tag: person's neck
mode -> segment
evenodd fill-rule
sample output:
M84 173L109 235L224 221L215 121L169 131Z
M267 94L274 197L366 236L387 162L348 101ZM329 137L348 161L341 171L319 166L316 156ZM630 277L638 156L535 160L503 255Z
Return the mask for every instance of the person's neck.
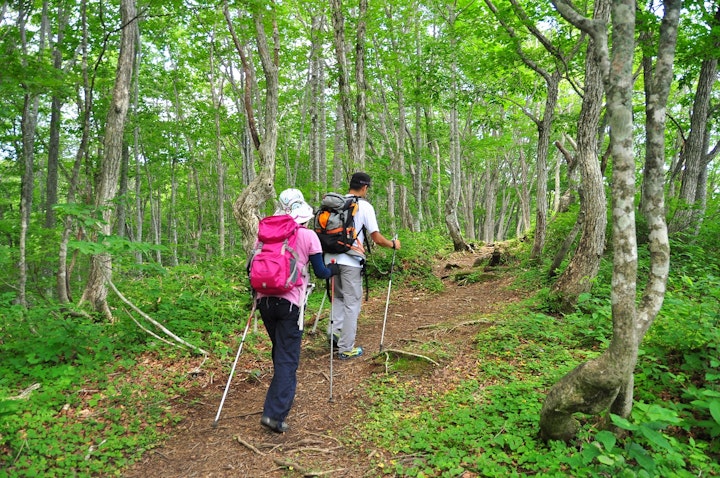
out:
M360 197L364 197L362 190L358 190L350 189L348 192L348 194Z

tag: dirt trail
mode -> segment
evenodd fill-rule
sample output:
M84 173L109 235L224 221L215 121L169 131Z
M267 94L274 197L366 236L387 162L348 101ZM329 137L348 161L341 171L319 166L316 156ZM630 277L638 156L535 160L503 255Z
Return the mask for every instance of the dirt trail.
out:
M375 375L386 373L382 359L372 359L379 350L386 295L375 292L363 306L356 343L365 347L365 356L347 361L333 360L333 401L329 401L329 355L324 333L325 320L321 320L317 335L309 335L314 316L306 315L306 330L298 375L298 386L295 402L287 421L291 428L288 433L278 434L267 431L259 424L264 397L272 372L272 364L269 359L251 363L252 356L243 351L217 427L212 426L227 378L227 368L213 363L180 403L173 405L174 411L185 418L177 425L164 445L146 453L143 459L123 474L126 478L183 477L264 477L315 476L345 477L380 476L369 463L382 457L382 452L373 448L373 443L363 443L355 431L359 402L365 400L361 384ZM448 346L453 358L416 378L435 390L450 387L465 374L458 373L458 369L472 370L475 365L471 338L483 323L467 323L470 315L489 313L521 299L522 294L508 288L511 279L501 273L487 281L463 286L444 278L445 290L438 294L419 292L406 289L392 291L383 345L385 349L411 350L413 343L433 340ZM435 273L440 277L462 270L471 270L475 260L492 252L485 249L478 254L457 254L438 264ZM451 263L453 271L445 269ZM260 325L258 333L265 334Z

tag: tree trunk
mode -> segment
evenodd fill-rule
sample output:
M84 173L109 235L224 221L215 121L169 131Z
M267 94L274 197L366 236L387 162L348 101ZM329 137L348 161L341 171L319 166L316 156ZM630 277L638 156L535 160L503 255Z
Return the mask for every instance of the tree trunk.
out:
M365 146L367 138L366 117L366 85L364 73L365 51L365 40L367 0L359 0L355 50L355 85L356 89L354 117L351 102L351 88L346 51L345 28L345 22L341 0L332 0L331 4L334 35L334 42L338 71L338 78L340 102L342 113L342 119L345 130L345 140L349 156L349 169L365 169Z
M487 243L491 243L495 241L495 212L499 182L498 177L499 173L497 163L491 162L487 171L484 192L484 202L485 216L483 222L483 229L482 240Z
M706 159L709 112L713 86L717 79L717 69L718 61L717 57L710 57L702 61L696 92L694 96L689 134L685 146L682 151L680 160L684 167L679 195L680 203L670 223L671 232L688 231L692 234L697 230L702 218L701 211L697 204L699 183L707 166ZM720 24L720 6L718 6L714 18L714 25L716 29ZM714 51L720 48L720 41L715 40Z
M269 200L275 198L274 177L278 128L278 97L279 93L278 76L278 54L280 46L276 20L273 13L272 19L274 51L271 56L264 25L263 11L254 8L252 15L255 28L257 46L266 81L264 127L265 136L261 142L258 135L251 103L246 101L245 106L253 140L259 157L260 170L234 203L233 210L236 221L241 231L243 248L248 255L252 251L257 233L260 208ZM244 49L235 32L226 1L224 7L224 14L235 45L242 61L246 77L246 89L250 87L249 63L245 55Z
M633 379L632 375L637 359L639 344L662 304L669 267L669 247L664 219L663 183L665 106L672 76L672 68L681 0L665 0L664 5L665 14L660 33L657 73L650 97L646 99L647 117L652 124L647 125L648 143L655 142L646 154L645 177L643 192L644 212L651 230L651 271L639 309L636 305L637 277L637 250L635 220L635 162L633 153L632 120L633 66L635 23L635 2L631 0L617 0L612 3L612 59L609 52L606 22L592 21L577 14L565 0L553 0L556 7L564 17L593 37L606 89L610 128L610 145L613 156L612 196L613 200L613 258L612 301L613 335L608 349L597 359L582 364L555 384L548 395L541 411L540 426L542 438L571 440L579 427L573 413L597 414L607 409L626 417L631 412Z
M585 87L581 110L578 120L577 147L575 161L582 177L579 190L580 202L580 210L575 228L582 226L582 233L575 253L568 265L552 287L552 291L559 296L562 310L569 311L574 307L580 294L590 291L594 279L598 272L604 249L607 220L605 190L599 162L598 147L598 126L603 105L603 95L602 74L598 64L593 59L596 53L592 37L587 48L585 68ZM610 17L610 2L605 0L597 2L593 20L605 23ZM551 270L559 265L557 256Z
M111 104L106 123L106 128L103 144L103 156L94 205L101 211L105 224L100 226L100 235L107 235L111 234L112 214L112 202L116 195L122 157L124 127L130 100L130 91L135 55L135 44L138 34L135 0L122 0L120 8L122 29L120 50ZM111 280L112 268L112 258L108 252L93 255L88 281L81 302L89 302L95 311L101 312L111 321L112 315L107 303L107 281Z
M18 293L16 302L23 307L27 307L26 287L27 283L27 241L32 209L34 185L34 168L35 144L39 105L39 95L31 90L29 86L23 83L22 87L25 91L21 124L22 156L23 172L21 182L20 215L19 254L20 258L18 263L19 271ZM20 33L23 58L23 66L27 68L26 56L29 55L25 28L27 19L31 13L22 7L18 13L18 25ZM38 55L43 56L45 48L45 40L49 27L47 15L47 0L43 4L40 36L41 36Z
M665 130L667 101L673 77L673 69L680 12L683 0L664 0L664 14L659 33L657 60L653 70L651 58L647 58L643 61L646 107L646 147L642 190L641 211L646 221L649 232L650 269L637 312L636 322L632 325L635 327L637 348L657 315L663 303L669 271L670 259L670 250L667 225L665 219L664 187L665 183ZM610 408L611 412L624 417L628 417L632 409L633 385L633 368L626 375L621 391ZM649 45L653 45L656 40L650 38Z
M225 225L225 167L222 156L222 135L220 118L220 114L223 101L223 81L217 84L216 73L217 69L214 63L214 49L211 45L210 54L210 86L214 110L215 144L215 159L217 174L217 188L218 246L220 257L225 257L225 236L226 232Z
M81 68L83 83L83 92L82 99L78 99L78 108L80 112L80 142L75 157L70 181L68 187L67 201L70 205L75 202L75 196L78 186L82 161L86 157L90 131L90 116L92 108L93 95L88 74L88 55L87 48L88 36L87 21L86 0L82 0L80 5L81 43ZM66 215L63 219L63 226L58 255L58 269L56 275L56 289L59 302L65 304L72 301L69 283L69 274L67 262L68 256L68 246L74 222L72 216Z
M464 251L469 248L462 235L457 212L460 200L462 175L461 170L461 153L459 124L458 101L459 88L458 84L457 45L456 33L454 30L457 12L453 6L448 6L448 13L447 22L450 32L450 46L452 58L451 63L450 105L449 138L450 185L444 208L445 223L453 243L454 251Z
M124 237L126 233L126 218L127 211L126 202L129 185L129 145L125 142L122 143L122 156L120 170L118 197L120 199L117 203L116 208L116 223L115 228L116 234L120 237Z

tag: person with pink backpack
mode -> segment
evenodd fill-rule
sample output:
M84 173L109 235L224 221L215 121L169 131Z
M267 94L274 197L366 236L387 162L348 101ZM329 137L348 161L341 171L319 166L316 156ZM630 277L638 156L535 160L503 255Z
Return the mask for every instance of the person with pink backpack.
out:
M297 383L296 373L298 368L303 331L301 311L304 304L309 278L308 264L312 264L315 275L322 279L328 279L339 272L336 264L325 266L320 242L315 232L304 226L314 216L312 207L306 203L300 190L292 188L283 191L279 196L279 205L274 215L261 220L254 252L249 262L249 270L251 285L255 291L257 304L266 330L272 343L273 376L267 392L260 424L276 433L284 433L290 429L285 421L293 404Z

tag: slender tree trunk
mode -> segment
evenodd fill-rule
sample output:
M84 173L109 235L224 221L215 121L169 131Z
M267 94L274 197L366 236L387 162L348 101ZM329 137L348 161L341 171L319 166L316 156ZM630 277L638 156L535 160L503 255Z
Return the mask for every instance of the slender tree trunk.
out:
M712 57L703 60L699 76L696 92L694 96L689 134L680 160L684 167L679 195L680 203L670 224L671 232L688 231L692 234L697 230L702 219L701 211L697 203L699 182L707 165L705 159L706 159L709 110L713 87L717 79L717 73L718 57ZM714 25L716 29L720 25L720 6L718 6L714 18ZM720 39L715 42L715 52L720 46Z
M323 105L322 100L324 93L324 79L322 73L322 58L320 53L322 45L321 36L325 18L321 15L314 15L311 20L312 24L311 31L310 74L310 124L309 147L309 156L311 168L311 182L318 187L313 193L313 202L319 203L321 191L326 189L324 165L321 160L321 118Z
M210 54L210 86L214 108L215 144L215 159L217 174L217 179L218 209L217 213L218 219L218 245L220 257L225 257L225 237L226 233L225 222L225 167L222 156L222 133L221 129L220 116L223 100L223 81L218 86L216 75L216 68L214 60L214 49L211 45Z
M548 158L550 136L554 117L554 112L559 94L559 84L562 74L556 69L552 74L546 75L547 95L542 119L537 123L538 133L537 160L536 170L537 178L536 201L536 221L534 241L530 257L538 261L541 257L545 242L547 228L548 206L547 189L548 179L547 156Z
M140 150L139 125L136 124L133 133L133 158L135 169L135 179L134 184L136 223L136 227L134 240L142 243L144 235L144 207L142 197L141 164ZM135 252L136 264L142 264L143 260L142 252Z
M450 149L449 153L450 167L450 186L448 195L445 201L444 210L445 223L452 241L455 251L464 251L469 248L462 236L457 211L459 205L461 190L461 156L459 122L458 103L458 85L457 72L458 68L456 55L457 43L456 33L454 29L457 13L454 6L449 6L447 23L450 30L450 46L452 58L451 63L451 79L450 89L451 99L449 129L449 139Z
M520 174L519 183L516 181L520 206L520 219L518 222L517 236L524 236L531 227L531 203L529 177L530 177L528 166L525 156L524 150L520 146L519 151Z
M591 37L587 50L585 69L585 93L577 126L577 151L574 163L577 163L582 179L579 191L580 201L580 210L574 232L581 226L582 233L575 253L568 265L553 285L552 291L560 297L562 310L572 310L580 294L590 291L594 279L597 275L604 250L607 219L605 190L600 166L598 150L599 145L598 134L603 95L602 72L598 64L593 59L596 53L594 41ZM593 20L604 23L608 21L610 14L610 1L603 0L596 3ZM556 257L551 268L551 274L559 265L560 257ZM566 253L572 243L569 237L563 247Z
M332 0L331 3L334 34L334 43L337 61L340 102L345 133L345 138L350 160L350 169L365 169L365 146L367 138L366 115L366 86L364 69L365 61L365 43L367 0L359 0L356 32L355 55L355 90L356 88L354 115L351 105L351 88L346 51L345 28L345 22L341 0Z
M56 224L56 216L54 207L57 203L58 199L58 167L60 143L61 111L63 103L63 99L58 93L52 94L51 105L51 112L50 127L48 149L48 163L46 183L46 207L45 228L53 228ZM52 53L54 70L58 72L62 72L62 53L61 49L63 44L64 38L65 27L67 23L67 13L64 5L59 5L57 13L58 30L57 37Z
M130 88L133 70L138 24L136 13L135 0L122 0L120 8L122 29L120 50L111 104L106 123L101 169L95 201L95 206L101 210L105 224L100 227L100 234L105 235L111 234L112 212L111 203L117 192L122 153L124 127L130 100ZM111 321L112 315L107 303L107 281L111 280L112 268L112 259L109 253L101 253L92 257L91 268L88 281L81 302L89 302L95 310L104 314Z
M423 218L424 200L424 192L423 167L422 153L425 148L422 132L422 106L419 98L414 100L414 140L413 161L410 168L413 182L413 192L416 209L415 213L413 217L412 228L412 232L421 232L424 222ZM416 14L413 19L414 27L415 53L419 59L422 53L421 36L420 15ZM422 76L419 68L414 76L414 87L420 90L422 83Z
M578 427L573 413L597 414L609 408L614 413L627 417L631 411L633 382L632 375L637 359L640 341L655 317L662 303L669 267L669 247L664 219L663 183L665 110L672 74L672 68L681 0L665 0L663 21L659 35L658 60L650 97L646 99L647 130L649 147L646 158L643 192L643 210L651 231L651 271L638 309L636 305L637 281L637 252L635 220L635 161L633 151L632 99L635 20L635 2L631 0L615 0L611 7L612 29L612 58L609 53L606 23L580 17L565 0L552 0L561 14L593 37L605 84L609 116L611 149L613 156L612 196L613 200L613 260L612 297L613 335L608 349L597 359L583 363L553 386L542 407L540 423L541 435L546 439L573 439Z
M117 216L115 229L117 236L124 237L126 233L126 217L127 211L126 202L129 185L129 145L125 142L123 142L118 195L119 200L116 207L116 216Z
M82 0L80 6L81 43L80 48L82 53L81 62L81 68L83 83L82 98L78 95L78 106L80 121L80 141L73 166L71 178L68 188L67 202L71 204L75 202L75 197L79 182L80 172L83 160L86 157L90 131L90 117L92 109L93 93L88 75L88 57L87 46L88 38L86 0ZM67 263L68 255L68 246L74 222L72 216L66 215L63 219L63 226L58 255L58 269L56 275L56 289L59 302L65 304L71 302L68 267Z
M27 241L33 203L34 181L35 142L39 107L39 95L31 90L29 86L23 83L22 87L25 91L21 122L22 156L23 172L21 182L19 251L20 258L18 263L19 271L18 293L16 302L23 307L27 307L26 287L27 283ZM29 54L26 33L26 22L31 12L24 9L22 4L18 16L18 22L23 60L23 66L27 68L27 58ZM46 0L43 4L40 37L40 42L38 55L43 56L46 47L45 40L49 27L47 12L48 4Z

